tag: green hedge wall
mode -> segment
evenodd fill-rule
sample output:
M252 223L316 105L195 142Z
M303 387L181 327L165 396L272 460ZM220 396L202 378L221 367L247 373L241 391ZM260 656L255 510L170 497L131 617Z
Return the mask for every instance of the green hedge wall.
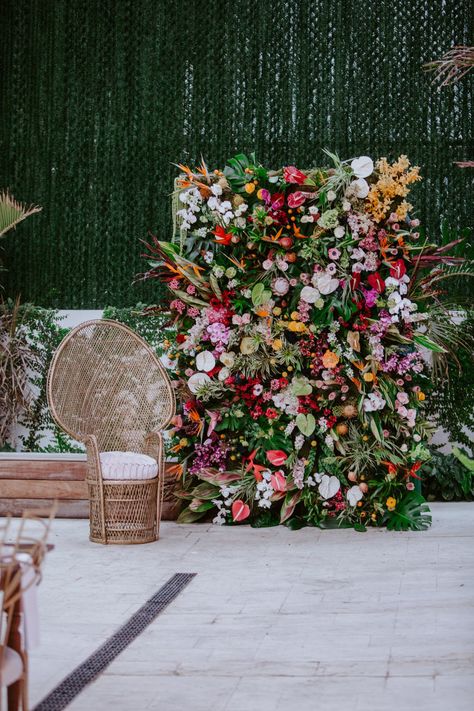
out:
M415 196L421 217L435 238L441 216L455 225L468 225L472 195L471 173L456 168L452 162L474 156L471 130L472 79L438 92L421 64L439 56L454 43L472 43L472 1L468 0L277 0L270 2L209 0L3 0L0 4L1 64L0 186L9 186L19 199L43 204L44 210L6 238L7 292L44 306L78 307L121 306L158 299L155 285L131 285L133 275L141 269L140 242L149 229L166 239L170 233L169 195L176 169L170 163L198 159L202 153L212 167L236 151L255 151L261 160L276 166L293 161L305 166L322 161L321 147L329 147L347 158L359 153L394 156L403 151L422 166L425 179Z

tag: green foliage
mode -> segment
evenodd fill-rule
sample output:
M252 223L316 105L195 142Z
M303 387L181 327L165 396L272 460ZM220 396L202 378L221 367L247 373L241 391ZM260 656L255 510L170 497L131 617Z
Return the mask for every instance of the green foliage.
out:
M432 519L428 506L424 497L418 493L413 491L407 493L397 505L394 511L387 513L387 526L388 530L403 531L411 530L416 531L424 530L430 527Z
M451 360L447 361L447 369L444 377L436 385L429 398L429 410L437 425L447 432L452 443L458 443L469 448L473 447L472 436L468 433L474 431L474 411L472 405L474 398L474 378L472 377L474 361L472 350L470 344L474 335L474 317L470 317L463 325L463 329L465 345L459 343L456 352L457 363Z
M20 307L22 328L34 358L35 366L31 371L29 378L29 387L33 395L28 407L24 410L19 422L28 432L20 438L25 452L83 452L83 446L70 439L52 420L47 403L46 388L48 370L55 351L69 330L63 327L57 311L25 304ZM124 323L134 330L148 342L160 356L163 351L163 339L174 337L174 331L165 327L170 317L164 313L143 314L147 307L143 304L137 304L134 308L119 308L109 307L104 310L104 317ZM52 437L52 442L43 446L45 436Z
M31 348L37 359L37 365L30 375L30 387L35 394L30 406L20 420L20 424L27 429L28 434L20 438L25 451L54 452L83 452L83 447L76 444L54 423L49 411L46 392L48 371L54 352L69 330L61 326L60 320L57 311L24 304L23 308L25 313L24 320ZM41 445L42 438L49 433L53 433L53 442L45 447Z
M346 157L372 153L390 156L403 152L422 167L424 183L416 188L420 217L436 240L438 215L445 214L454 223L467 224L473 210L469 184L473 172L456 167L453 161L471 158L472 130L471 89L468 77L452 90L436 91L421 64L442 55L453 42L470 44L472 1L445 2L396 0L392 4L373 0L362 2L251 2L227 3L217 0L196 4L157 0L98 2L7 0L1 3L2 42L0 46L4 116L0 138L0 185L10 186L18 196L42 203L45 211L22 224L21 232L7 241L8 285L10 294L21 292L27 301L70 308L133 305L138 299L152 304L165 290L156 283L132 285L129 276L141 270L139 239L150 229L164 239L171 233L169 194L176 168L170 163L180 157L193 163L203 154L218 166L232 150L253 151L271 166L313 164L322 158L321 148L329 144ZM411 107L409 111L390 111L388 104ZM213 81L218 64L219 86ZM41 67L41 81L36 80L37 67Z
M174 339L174 330L167 326L169 322L169 314L165 312L152 311L146 312L149 307L142 303L138 303L135 307L127 308L119 308L111 306L105 308L103 314L103 318L117 321L128 326L133 330L151 345L158 355L163 355L163 341L166 339Z
M454 454L445 455L439 452L433 452L432 459L422 467L420 471L423 481L423 490L428 500L433 501L433 500L450 501L474 500L474 480L473 475ZM462 451L462 456L466 456Z

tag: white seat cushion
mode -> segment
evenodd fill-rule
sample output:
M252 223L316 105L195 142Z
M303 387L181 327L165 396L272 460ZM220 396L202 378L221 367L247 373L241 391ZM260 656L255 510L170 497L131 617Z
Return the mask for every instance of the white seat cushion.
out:
M23 670L23 663L19 654L14 650L8 647L5 647L3 652L2 665L0 671L0 690L2 686L6 687L17 681L22 676Z
M142 480L151 479L157 476L158 470L158 465L155 459L147 455L131 452L112 451L100 453L100 457L103 480Z

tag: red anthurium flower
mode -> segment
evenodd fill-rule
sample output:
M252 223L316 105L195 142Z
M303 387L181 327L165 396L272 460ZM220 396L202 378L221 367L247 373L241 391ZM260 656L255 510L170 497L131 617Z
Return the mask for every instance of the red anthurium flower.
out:
M384 281L378 272L369 275L367 278L369 285L379 293L383 292L385 288L385 283Z
M290 183L302 185L307 181L307 177L304 173L299 170L294 166L288 166L283 169L283 174L285 182Z
M222 226L218 225L213 233L216 237L215 242L219 244L226 245L230 245L232 238L232 234L226 232Z
M271 195L269 203L271 211L276 211L280 210L283 206L284 205L285 197L283 193L276 193L272 195Z
M286 479L283 472L280 470L271 475L271 485L275 492L284 492L287 490Z
M247 458L248 464L245 471L247 472L251 469L257 482L262 481L263 477L261 472L267 470L268 467L257 464L254 461L256 455L258 450L253 450L251 454Z
M396 279L401 279L406 273L406 267L405 263L401 258L392 263L390 270L390 276Z
M239 522L245 520L250 514L250 507L241 500L235 500L232 505L232 516L234 522Z
M280 466L284 464L288 457L284 451L280 450L268 450L266 454L268 461L275 466Z
M355 291L359 287L361 279L361 277L360 273L352 273L352 275L350 281L350 287L352 291Z
M289 194L287 201L290 208L296 208L302 205L305 201L306 197L305 193L300 191L296 191Z

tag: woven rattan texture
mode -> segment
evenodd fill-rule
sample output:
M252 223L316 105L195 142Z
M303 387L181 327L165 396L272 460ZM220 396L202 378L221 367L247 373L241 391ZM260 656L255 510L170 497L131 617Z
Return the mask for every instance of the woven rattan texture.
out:
M90 540L99 543L132 544L152 542L158 538L163 496L164 465L161 431L170 421L175 412L175 401L169 378L152 348L128 327L109 320L88 321L72 330L61 343L53 358L48 377L48 400L52 414L57 423L74 438L87 443L87 479L90 503ZM119 450L143 453L152 456L158 462L158 478L149 480L119 481L102 481L99 452Z
M10 186L18 198L43 204L44 210L7 239L7 289L37 303L71 308L135 304L139 298L154 303L160 288L154 285L131 286L132 276L143 268L139 240L150 229L166 240L171 235L169 195L176 172L171 162L198 160L202 152L211 166L219 166L234 152L255 150L259 159L277 167L294 161L304 166L325 162L320 149L326 146L347 158L360 153L394 156L404 152L423 167L424 183L416 188L415 202L435 239L440 216L464 227L469 222L472 194L469 190L472 172L456 168L452 161L473 158L471 118L473 79L465 79L458 85L438 92L421 66L456 43L472 44L472 0L304 0L263 2L214 0L201 3L182 0L4 0L0 5L1 42L0 47L2 118L0 125L0 186Z
M143 632L146 628L178 595L191 581L196 573L175 573L157 593L153 596L109 639L70 674L46 697L35 707L33 711L63 711L83 689L103 672L120 653Z

